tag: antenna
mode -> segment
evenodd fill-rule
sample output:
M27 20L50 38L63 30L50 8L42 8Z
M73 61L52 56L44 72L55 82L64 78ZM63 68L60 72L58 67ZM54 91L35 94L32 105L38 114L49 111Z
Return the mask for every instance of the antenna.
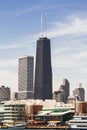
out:
M46 37L47 35L47 17L46 19L47 14L45 12L44 19L44 31Z
M43 37L43 15L41 15L41 37Z
M43 15L41 15L41 37L44 37L42 36L46 37L47 35L47 21L46 16L47 14L46 13Z

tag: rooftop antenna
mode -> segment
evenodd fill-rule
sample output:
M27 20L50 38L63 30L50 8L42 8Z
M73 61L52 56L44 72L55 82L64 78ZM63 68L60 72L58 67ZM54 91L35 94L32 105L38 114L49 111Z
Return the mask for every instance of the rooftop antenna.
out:
M41 15L41 37L44 37L42 36L46 37L47 35L47 24L46 13L43 15Z
M43 37L43 15L41 15L41 37Z

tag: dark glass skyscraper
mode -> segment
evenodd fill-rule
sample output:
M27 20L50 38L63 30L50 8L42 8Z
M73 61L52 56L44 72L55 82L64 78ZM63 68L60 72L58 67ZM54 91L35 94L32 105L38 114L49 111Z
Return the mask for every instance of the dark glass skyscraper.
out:
M37 99L41 99L43 100L48 99L52 99L52 75L51 60L51 52L50 43L50 39L49 39L45 37L41 38L39 38L39 40L37 42L36 58L36 62L35 73L35 83L34 94L34 98Z

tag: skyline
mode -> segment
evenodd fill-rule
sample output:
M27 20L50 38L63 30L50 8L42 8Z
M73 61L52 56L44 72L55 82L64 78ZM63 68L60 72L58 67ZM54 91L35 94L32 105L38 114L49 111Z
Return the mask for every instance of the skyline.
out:
M34 56L34 62L35 64L36 46L36 42L39 38L41 35L41 15L45 13L46 13L47 17L47 37L51 39L51 49L52 61L53 83L53 90L58 90L59 86L62 82L63 78L67 78L69 80L70 84L70 89L71 91L75 89L78 85L81 82L87 94L86 86L87 88L87 79L86 81L87 73L87 36L86 38L87 32L87 16L86 18L87 12L87 1L85 0L72 0L74 1L66 0L67 1L63 0L43 0L45 1L37 0L31 0L33 1L25 0L0 0L0 64L0 85L4 85L10 87L12 92L13 91L17 91L18 89L18 59L23 56L28 55Z

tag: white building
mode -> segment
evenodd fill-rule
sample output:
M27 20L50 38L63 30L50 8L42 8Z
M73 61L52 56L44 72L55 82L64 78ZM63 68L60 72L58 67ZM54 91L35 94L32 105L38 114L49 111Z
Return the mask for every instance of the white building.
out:
M33 95L34 94L33 91L33 74L34 62L34 58L31 56L26 56L19 59L18 77L18 99L24 100L25 99L33 99L34 98Z

